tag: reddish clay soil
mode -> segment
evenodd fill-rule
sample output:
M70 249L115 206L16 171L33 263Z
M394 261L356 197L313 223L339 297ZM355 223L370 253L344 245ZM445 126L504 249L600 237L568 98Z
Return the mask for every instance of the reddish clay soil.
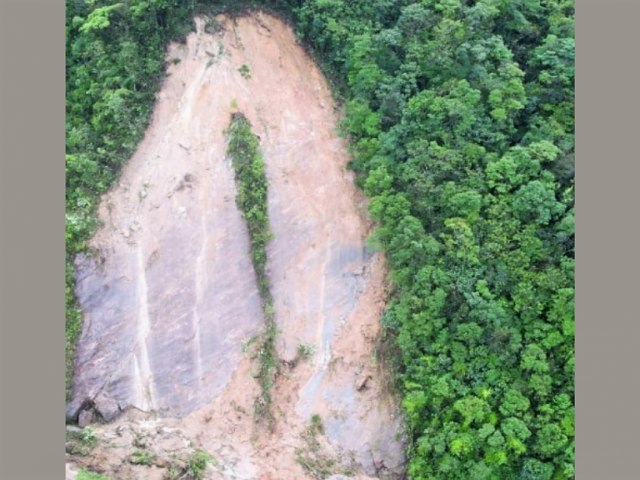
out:
M169 46L167 71L146 136L125 168L119 183L101 200L100 215L104 223L91 242L97 254L77 259L78 296L85 322L77 350L73 397L66 414L73 418L91 406L110 422L93 425L100 441L91 456L68 458L68 479L83 464L117 478L163 479L173 458L185 458L197 448L214 455L217 464L206 471L206 478L289 479L333 478L403 478L402 421L395 401L385 388L385 373L374 354L385 300L385 264L381 254L366 250L365 241L370 229L364 200L354 186L345 143L335 134L339 116L325 80L286 24L267 14L257 12L238 18L216 17L217 33L205 33L203 19L196 19L197 32L188 35L186 43ZM260 390L256 377L256 361L246 343L265 327L244 221L236 206L233 171L226 153L225 131L235 111L244 112L259 137L269 179L269 215L274 238L268 248L268 269L279 331L277 350L283 366L273 389L273 429L256 424L252 405ZM135 466L125 461L142 437L145 448L158 454L155 467ZM314 414L321 420L323 431L312 435L307 432ZM312 353L306 360L296 356L302 344Z

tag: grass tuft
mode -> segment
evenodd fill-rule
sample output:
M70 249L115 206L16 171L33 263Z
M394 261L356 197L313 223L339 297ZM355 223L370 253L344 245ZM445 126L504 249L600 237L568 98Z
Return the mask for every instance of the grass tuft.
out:
M85 456L89 455L98 443L98 440L94 430L90 427L87 427L79 431L66 431L66 444L65 446L66 452L72 455Z
M129 462L135 465L142 465L149 466L153 464L158 456L147 450L136 450L130 457Z
M76 480L109 480L109 478L103 475L97 473L82 469L80 469L76 477Z

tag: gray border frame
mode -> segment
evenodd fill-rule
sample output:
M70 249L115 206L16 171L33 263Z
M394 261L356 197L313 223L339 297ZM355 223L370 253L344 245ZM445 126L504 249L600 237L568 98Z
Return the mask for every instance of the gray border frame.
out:
M640 267L637 182L640 171L637 149L640 105L640 65L638 61L640 2L632 0L578 0L576 10L576 135L577 141L576 198L577 202L576 285L576 478L582 480L627 480L640 478L640 376L637 372L640 344L640 330L637 301Z
M64 200L65 178L64 166L65 136L64 120L65 70L65 2L57 0L0 0L0 280L0 382L0 478L16 480L64 479L64 400L64 347L65 343L64 284Z
M0 479L29 480L64 478L64 13L64 2L49 0L0 0L0 120L0 357ZM636 181L640 169L636 157L640 107L637 20L640 16L640 2L629 0L579 0L576 10L577 70L576 94L578 179L577 306L576 388L577 422L576 478L583 480L631 479L640 477L640 408L640 381L637 373L640 332L636 304L639 266Z

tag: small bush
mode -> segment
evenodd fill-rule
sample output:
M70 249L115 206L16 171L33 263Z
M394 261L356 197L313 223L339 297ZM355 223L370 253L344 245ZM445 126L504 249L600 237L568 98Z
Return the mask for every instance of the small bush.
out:
M130 457L129 462L135 465L142 465L149 466L153 464L158 456L147 450L136 450Z
M324 427L320 415L316 414L314 414L311 418L311 427L313 431L320 434L324 433Z
M97 436L96 438L95 430L91 427L85 427L80 433L80 437L83 443L88 446L92 447L96 445L97 441Z
M66 452L72 455L85 456L89 454L97 444L98 440L95 434L95 430L90 427L87 427L80 431L67 431L66 436Z
M249 65L243 64L238 70L243 78L247 79L251 78L251 73Z
M192 456L189 462L187 467L190 478L193 478L193 480L201 480L204 478L204 474L206 467L210 464L214 464L215 460L213 456L206 452L201 450L197 450Z
M316 346L315 345L307 344L301 344L298 346L297 353L298 357L302 359L307 360L312 357L316 350Z

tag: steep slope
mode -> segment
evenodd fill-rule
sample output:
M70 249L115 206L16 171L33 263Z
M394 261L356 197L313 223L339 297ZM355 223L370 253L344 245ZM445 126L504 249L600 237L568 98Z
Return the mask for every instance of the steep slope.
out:
M77 352L73 397L67 412L70 418L91 407L113 423L102 428L106 436L132 420L132 409L143 411L166 427L176 428L243 478L311 478L316 476L308 458L324 461L328 470L380 477L399 478L403 463L400 417L392 398L387 393L374 350L385 294L383 257L364 248L369 227L361 199L346 168L349 155L335 132L338 116L326 83L289 28L271 16L259 13L239 18L197 19L198 32L188 36L186 45L171 45L167 57L170 64L147 134L124 171L119 184L102 200L100 212L104 225L91 242L97 254L77 260L78 297L85 321ZM267 265L274 302L282 369L274 387L275 427L270 431L256 430L251 413L258 389L250 356L243 354L243 345L264 327L245 224L235 205L233 170L226 156L224 132L234 111L244 112L260 139L269 181L269 216L275 237L269 246ZM115 452L102 451L102 461L116 469L122 463ZM322 433L311 440L308 429L312 419L322 419ZM297 355L301 345L313 353L306 361ZM231 474L218 472L214 478L226 478Z

